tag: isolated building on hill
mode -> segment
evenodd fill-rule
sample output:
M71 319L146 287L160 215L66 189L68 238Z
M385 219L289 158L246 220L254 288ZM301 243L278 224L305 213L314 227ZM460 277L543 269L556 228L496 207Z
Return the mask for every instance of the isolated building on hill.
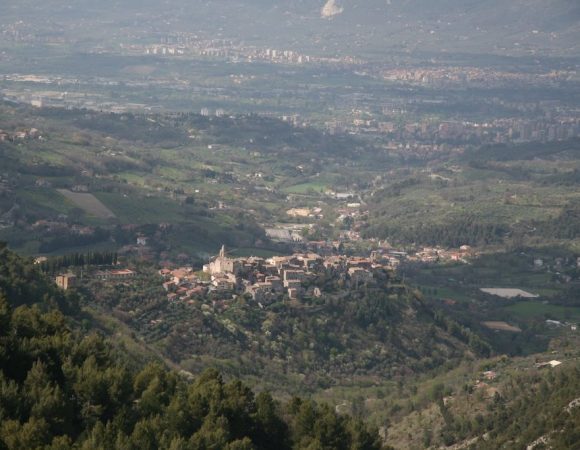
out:
M77 276L71 273L67 274L60 275L55 278L55 279L57 286L65 290L69 290L68 289L77 285Z

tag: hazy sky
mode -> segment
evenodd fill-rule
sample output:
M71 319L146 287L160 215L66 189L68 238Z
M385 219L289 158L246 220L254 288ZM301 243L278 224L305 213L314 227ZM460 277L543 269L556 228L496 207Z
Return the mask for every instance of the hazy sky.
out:
M143 36L150 33L179 31L246 41L258 45L298 48L329 47L334 52L380 51L381 49L459 51L485 53L559 55L580 56L580 0L321 0L1 0L3 5L0 23L25 22L20 27L28 26L36 33L64 32L71 36L108 39L113 36Z

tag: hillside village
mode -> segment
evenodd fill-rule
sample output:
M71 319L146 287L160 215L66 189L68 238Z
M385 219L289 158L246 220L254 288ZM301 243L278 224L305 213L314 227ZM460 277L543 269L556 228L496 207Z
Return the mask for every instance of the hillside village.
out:
M338 242L320 241L294 247L295 251L292 255L280 255L267 258L253 256L247 257L229 257L224 245L217 256L213 256L199 271L192 265L180 265L170 260L161 260L158 273L163 279L162 286L169 301L187 302L201 298L209 298L213 300L226 300L242 296L252 300L261 307L283 300L299 300L322 297L326 283L337 284L346 291L364 286L376 285L389 276L385 275L394 273L401 263L416 263L433 264L455 261L467 263L475 254L469 246L463 246L459 249L448 249L426 247L410 252L391 247L385 242L366 254L344 255L339 252ZM58 274L55 278L56 284L65 290L79 286L83 279L117 283L132 284L132 279L140 275L139 269L133 264L127 265L117 261L112 264L100 263L91 268L88 262L83 273L72 271ZM141 261L148 261L150 239L137 234L137 245L124 247L121 258L126 262L128 255L127 248L138 250L139 254L129 253ZM38 257L35 261L49 271L49 257Z
M163 288L168 292L168 299L172 301L185 301L197 295L213 294L221 298L227 298L233 295L246 295L259 305L263 306L284 298L296 300L306 297L321 297L324 288L316 283L320 277L329 277L335 280L341 280L347 288L372 283L381 273L390 272L399 262L397 257L376 252L372 252L370 257L327 256L323 257L315 253L296 253L289 256L275 256L267 259L258 257L238 258L229 258L223 246L220 253L203 267L203 273L195 272L191 267L183 267L172 270L166 268L158 271L164 278Z

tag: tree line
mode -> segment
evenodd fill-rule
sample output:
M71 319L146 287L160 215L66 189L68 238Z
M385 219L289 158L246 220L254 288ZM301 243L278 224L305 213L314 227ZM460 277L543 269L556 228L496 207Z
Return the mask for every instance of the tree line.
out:
M74 253L52 257L49 257L47 260L40 263L40 269L46 273L53 274L64 268L72 267L95 266L112 266L117 264L118 260L118 256L116 252L89 252L87 253Z

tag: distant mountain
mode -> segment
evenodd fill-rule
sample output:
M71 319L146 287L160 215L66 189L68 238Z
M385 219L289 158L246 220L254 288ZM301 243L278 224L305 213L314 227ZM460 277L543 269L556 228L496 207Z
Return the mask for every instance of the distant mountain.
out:
M556 55L563 56L580 55L580 4L574 0L513 0L508 2L499 0L328 0L300 0L282 1L246 0L218 0L200 1L168 0L164 2L107 0L97 3L84 0L20 1L10 0L4 21L35 17L44 22L50 20L66 26L67 18L81 19L100 27L113 25L115 31L120 27L140 29L144 25L157 31L202 31L218 37L235 38L266 46L286 46L316 52L376 56L389 50L407 51L490 53L517 55Z

